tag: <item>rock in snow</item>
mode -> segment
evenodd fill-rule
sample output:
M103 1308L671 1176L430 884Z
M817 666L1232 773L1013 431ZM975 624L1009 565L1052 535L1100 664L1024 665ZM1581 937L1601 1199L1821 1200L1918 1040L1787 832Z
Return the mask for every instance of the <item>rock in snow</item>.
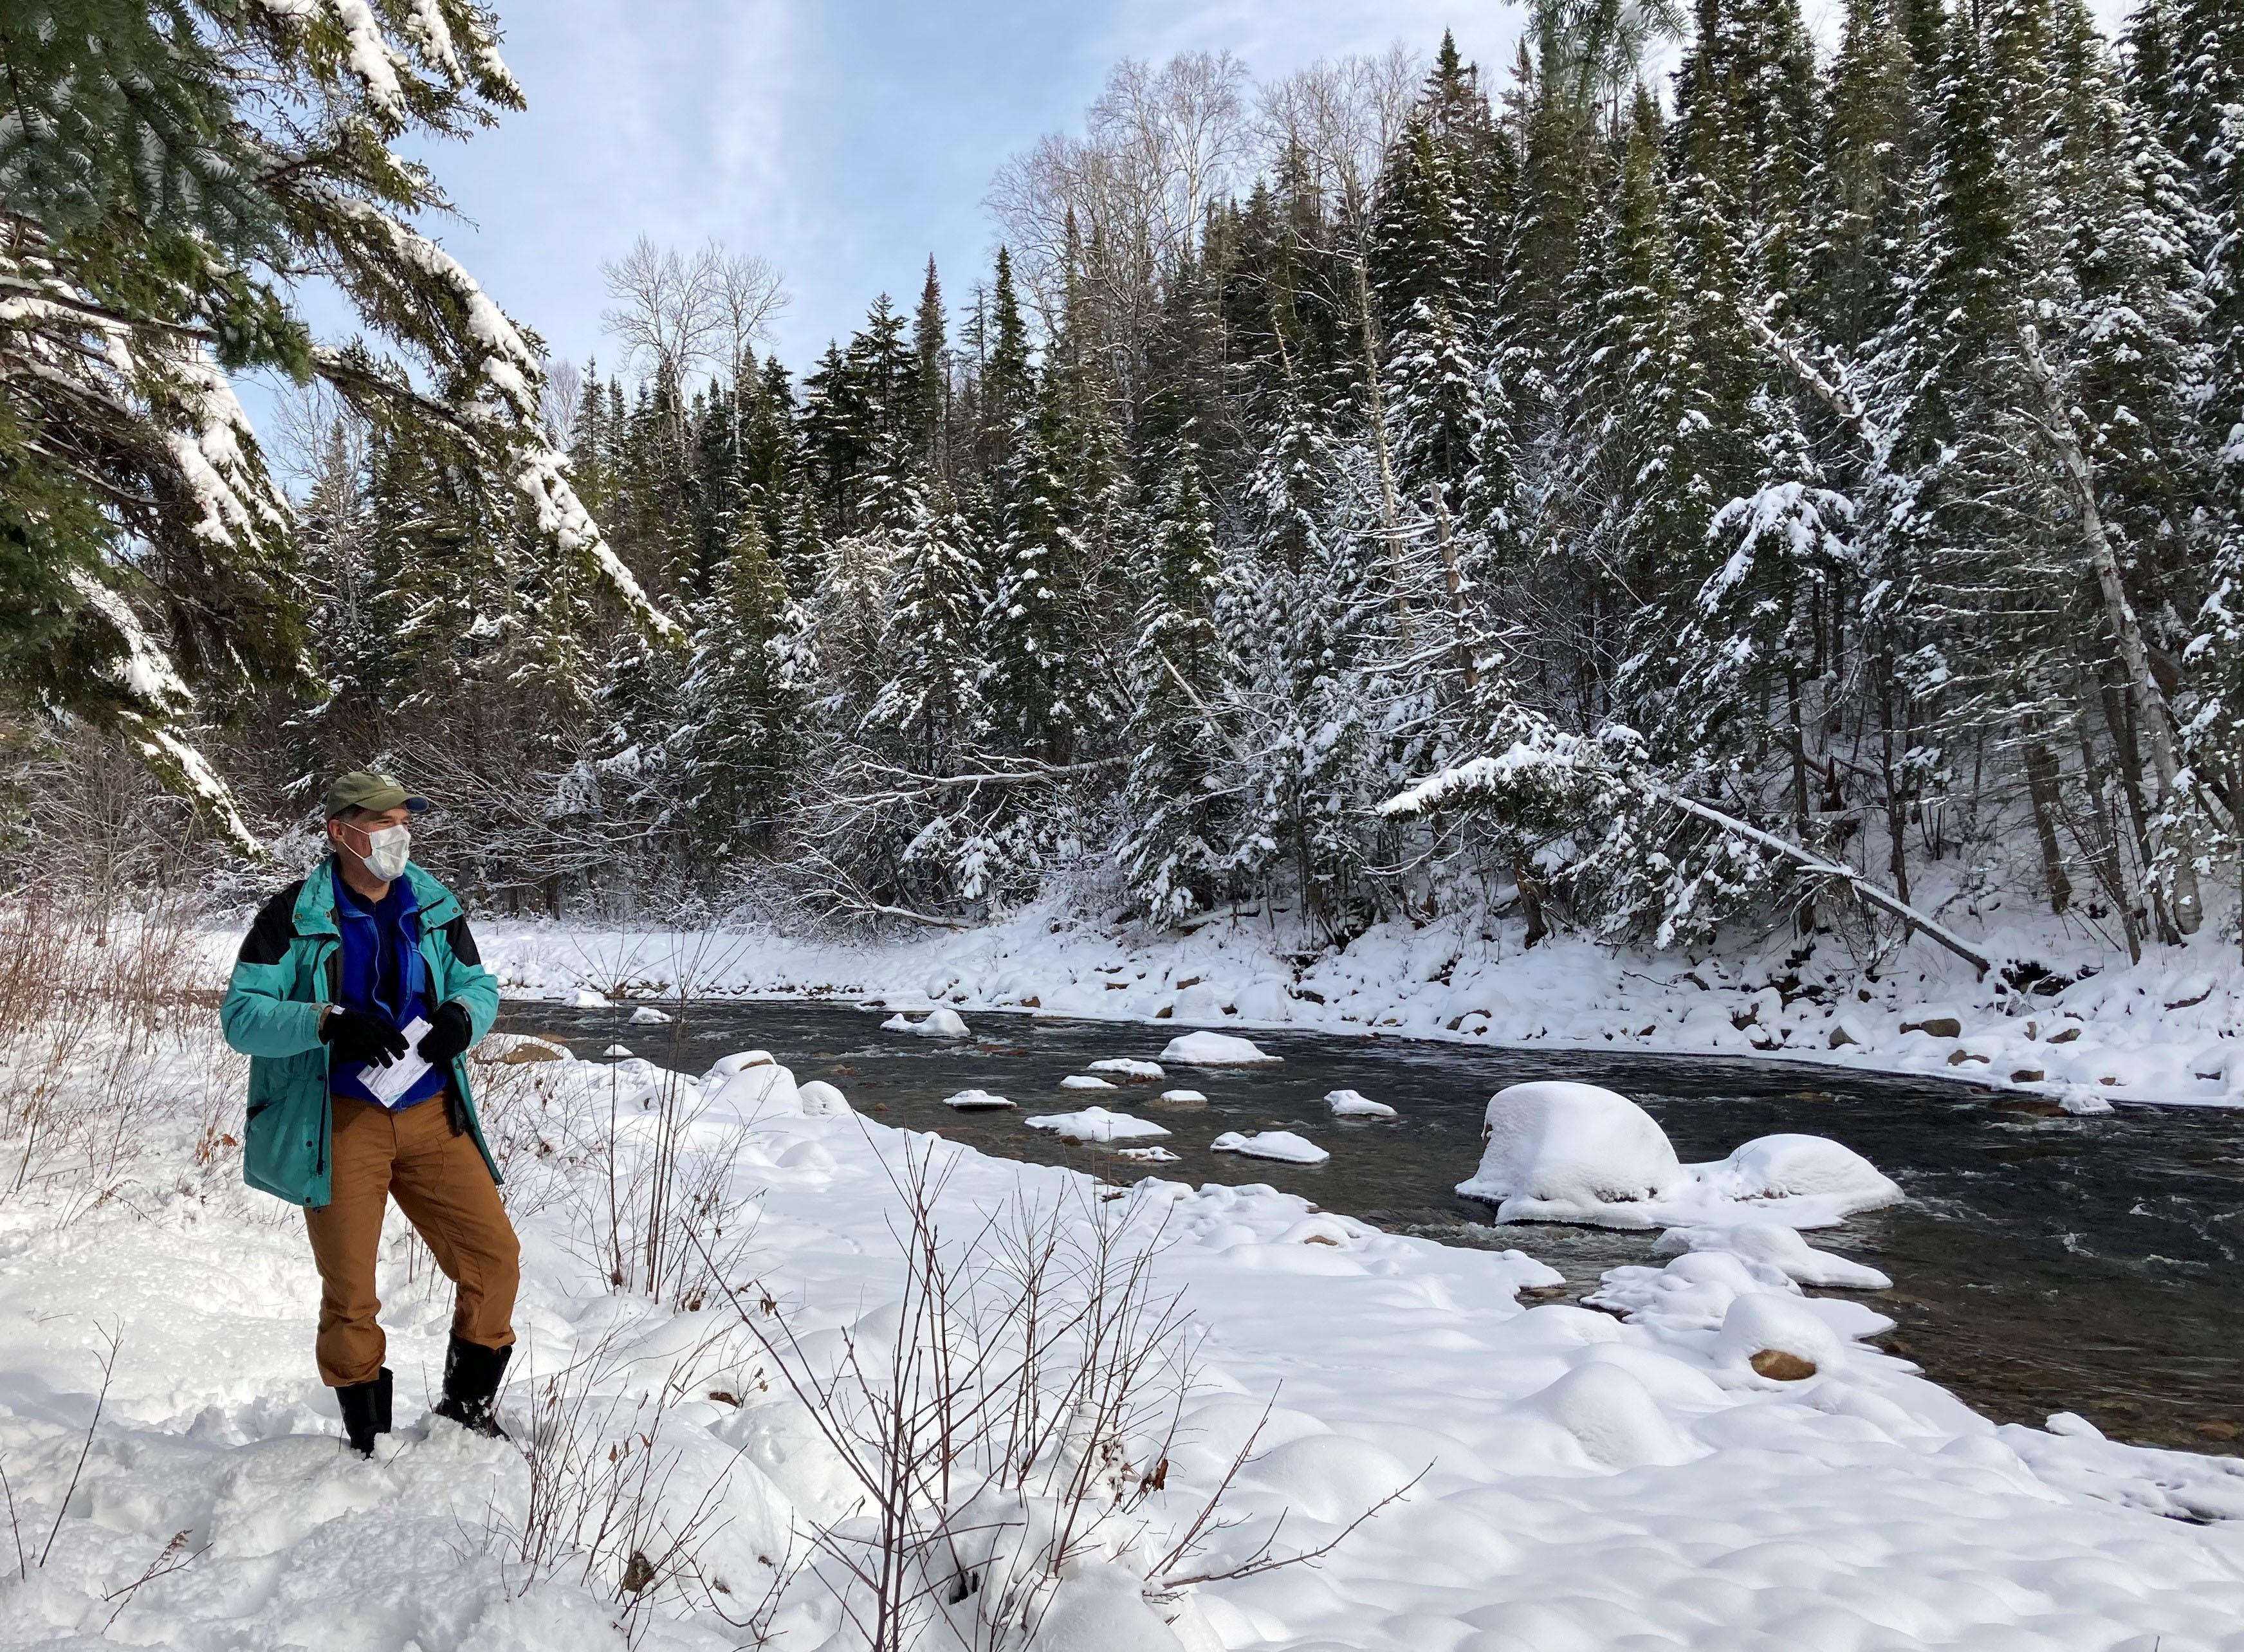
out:
M578 988L574 993L571 1001L572 1008L598 1008L612 1007L610 1000L599 993L589 988Z
M977 1088L962 1090L944 1098L945 1105L959 1110L990 1110L1012 1108L1015 1104L1007 1098Z
M1396 1116L1396 1109L1390 1105L1370 1100L1352 1089L1337 1089L1328 1093L1325 1099L1335 1116L1389 1119Z
M1234 1035L1202 1031L1184 1035L1172 1040L1161 1053L1160 1061L1198 1066L1240 1065L1281 1062L1282 1058L1265 1053L1249 1040Z
M946 1007L936 1007L916 1022L901 1011L881 1024L881 1030L911 1034L925 1037L957 1039L970 1036L969 1028L956 1011Z
M1331 1155L1296 1133L1274 1130L1248 1134L1238 1132L1225 1132L1211 1143L1212 1150L1298 1164L1321 1164Z
M1061 1136L1089 1142L1102 1142L1169 1136L1166 1128L1126 1115L1094 1106L1074 1113L1030 1117L1024 1121L1031 1128L1054 1131Z
M1486 1115L1486 1143L1477 1172L1457 1189L1461 1195L1497 1204L1497 1221L1562 1221L1619 1228L1717 1226L1761 1219L1795 1228L1831 1225L1858 1211L1901 1201L1903 1190L1858 1154L1828 1138L1788 1133L1755 1139L1718 1163L1683 1166L1657 1122L1626 1097L1593 1085L1539 1081L1510 1087L1490 1098Z
M674 1017L661 1010L647 1004L636 1008L629 1019L631 1025L663 1025L671 1023Z
M614 1059L632 1058L633 1053L626 1045L618 1042L605 1048L602 1053L605 1057Z
M1112 1090L1117 1087L1106 1079L1095 1076L1078 1075L1066 1077L1061 1080L1058 1087L1064 1089L1084 1090Z

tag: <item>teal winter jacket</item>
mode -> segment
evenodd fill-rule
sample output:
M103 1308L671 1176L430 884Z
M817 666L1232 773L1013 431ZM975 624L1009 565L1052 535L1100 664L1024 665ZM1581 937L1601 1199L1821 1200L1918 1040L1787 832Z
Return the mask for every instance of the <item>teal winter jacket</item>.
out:
M323 1207L331 1198L329 1050L318 1036L321 1004L339 1001L340 948L331 858L262 907L240 953L220 1015L229 1046L251 1057L244 1150L244 1177L250 1185L308 1208ZM404 871L418 902L419 948L426 967L431 1008L456 1000L470 1015L474 1042L490 1031L499 1007L497 980L482 964L459 901L443 885L416 865ZM496 1182L502 1178L479 1126L464 1059L454 1062L450 1075L470 1132Z

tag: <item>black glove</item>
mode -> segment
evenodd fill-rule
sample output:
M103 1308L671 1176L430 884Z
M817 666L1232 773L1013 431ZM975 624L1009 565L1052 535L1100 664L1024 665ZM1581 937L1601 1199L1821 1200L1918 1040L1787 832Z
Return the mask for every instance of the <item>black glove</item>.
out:
M339 1007L333 1008L321 1023L320 1036L329 1046L335 1059L348 1064L379 1063L385 1066L403 1055L409 1045L401 1032L382 1016Z
M430 1030L422 1035L419 1047L419 1054L434 1067L447 1068L464 1053L474 1039L470 1018L465 1008L456 1001L448 1001L433 1015Z

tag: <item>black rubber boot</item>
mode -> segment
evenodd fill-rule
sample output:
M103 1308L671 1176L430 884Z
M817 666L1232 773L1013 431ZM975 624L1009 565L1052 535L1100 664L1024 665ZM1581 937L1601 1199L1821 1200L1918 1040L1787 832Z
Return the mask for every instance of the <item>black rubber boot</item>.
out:
M511 1346L493 1349L465 1341L454 1335L449 1340L445 1365L443 1397L433 1409L435 1413L488 1438L504 1439L509 1437L497 1419L493 1402L512 1352Z
M362 1456L371 1458L375 1436L391 1431L392 1372L384 1366L375 1379L359 1384L338 1387L335 1390L341 1409L348 1446Z

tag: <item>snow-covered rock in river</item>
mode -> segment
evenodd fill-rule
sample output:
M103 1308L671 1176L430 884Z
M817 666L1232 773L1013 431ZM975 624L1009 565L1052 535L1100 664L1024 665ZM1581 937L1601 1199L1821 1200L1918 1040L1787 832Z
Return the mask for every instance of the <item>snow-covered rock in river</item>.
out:
M1204 1093L1194 1089L1179 1088L1165 1090L1153 1098L1152 1104L1176 1108L1195 1108L1206 1105L1207 1098Z
M1167 1149L1154 1145L1146 1147L1118 1149L1116 1156L1122 1158L1144 1163L1173 1163L1179 1161L1179 1156Z
M612 1007L611 1001L600 993L589 988L578 988L571 999L571 1007L578 1008L601 1008Z
M1325 1099L1335 1116L1389 1119L1396 1116L1396 1109L1392 1106L1369 1099L1353 1089L1337 1089L1328 1093Z
M1331 1155L1297 1133L1278 1130L1254 1133L1227 1132L1218 1136L1211 1144L1212 1150L1298 1164L1323 1163Z
M1606 1207L1655 1201L1684 1187L1688 1178L1662 1129L1640 1107L1614 1091L1579 1082L1544 1081L1509 1086L1491 1097L1484 1116L1484 1148L1478 1171L1456 1190L1463 1196L1499 1203L1498 1220L1584 1218L1583 1213Z
M632 1058L634 1053L626 1046L618 1042L605 1048L602 1053L604 1057L614 1059L625 1059Z
M1267 1054L1247 1039L1230 1035L1201 1031L1180 1035L1172 1040L1161 1053L1160 1061L1195 1066L1242 1065L1280 1062L1283 1058Z
M1757 1136L1716 1165L1692 1165L1692 1176L1716 1197L1761 1202L1768 1198L1811 1198L1844 1206L1831 1222L1852 1211L1901 1204L1901 1189L1859 1153L1821 1136Z
M1900 1202L1902 1190L1860 1156L1826 1137L1788 1134L1756 1138L1713 1164L1683 1165L1657 1122L1628 1099L1599 1087L1565 1082L1538 1082L1509 1087L1491 1098L1486 1113L1486 1141L1479 1170L1457 1190L1461 1195L1497 1204L1498 1221L1559 1221L1619 1228L1718 1226L1746 1220L1770 1221L1795 1228L1829 1226L1860 1210Z
M910 1034L925 1037L957 1039L970 1036L969 1028L956 1012L946 1007L937 1007L916 1022L901 1011L881 1024L881 1030Z
M1097 1075L1103 1075L1112 1080L1128 1082L1150 1082L1161 1081L1166 1075L1157 1062L1131 1058L1106 1058L1089 1063L1087 1072Z
M668 1014L650 1005L643 1005L636 1008L629 1019L631 1024L645 1026L669 1024L674 1018Z
M1015 1104L1009 1099L984 1089L975 1088L956 1092L944 1098L944 1104L957 1110L990 1110L1013 1108Z
M1082 1075L1064 1077L1059 1082L1058 1089L1076 1090L1112 1090L1118 1087L1105 1078Z
M1690 1252L1725 1252L1773 1268L1797 1285L1885 1291L1893 1281L1881 1271L1808 1244L1792 1226L1769 1221L1748 1220L1729 1224L1672 1228L1662 1233L1655 1246L1656 1254L1671 1255Z
M1023 1121L1031 1128L1054 1131L1063 1136L1087 1142L1103 1142L1169 1136L1169 1129L1152 1123L1094 1106L1074 1113L1030 1117Z

